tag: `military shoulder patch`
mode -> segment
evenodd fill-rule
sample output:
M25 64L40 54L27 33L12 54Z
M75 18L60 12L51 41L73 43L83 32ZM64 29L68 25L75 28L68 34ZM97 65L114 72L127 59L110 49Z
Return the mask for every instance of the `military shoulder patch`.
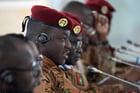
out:
M81 74L80 73L76 73L77 85L84 86L84 80Z

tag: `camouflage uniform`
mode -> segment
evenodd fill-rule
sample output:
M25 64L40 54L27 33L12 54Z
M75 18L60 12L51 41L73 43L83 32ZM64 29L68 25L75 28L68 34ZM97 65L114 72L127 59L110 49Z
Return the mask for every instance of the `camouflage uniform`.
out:
M51 60L45 57L44 58L43 72L44 76L42 78L42 83L35 89L35 93L118 93L116 92L112 92L112 88L111 90L107 87L103 89L101 88L96 87L94 84L89 84L86 79L85 76L84 76L75 69L71 69L65 70L65 71L56 66Z
M84 75L80 73L77 69L74 68L72 69L65 70L66 76L71 82L72 80L72 83L75 87L84 91L86 91L83 93L118 93L122 92L123 93L122 91L124 87L123 86L122 84L107 85L101 86L102 87L98 87L93 83L89 83ZM84 92L79 92L82 93Z
M85 91L78 88L73 85L71 81L67 78L67 76L62 69L58 68L51 60L45 57L44 58L43 73L44 75L42 79L42 83L35 89L35 93L86 93ZM97 92L87 92L90 93L99 93Z
M89 47L88 45L87 51L85 51L83 56L82 59L83 62L85 66L92 65L92 66L97 68L105 72L113 75L115 73L116 69L116 63L114 62L112 62L109 60L108 59L109 56L113 56L113 53L114 49L110 47L100 46L96 46L90 45ZM98 75L96 82L97 81L101 80L106 76L102 75ZM84 56L85 55L87 56Z
M104 47L100 46L102 47L99 46L99 52L101 59L101 63L99 64L99 68L105 72L113 75L115 73L116 69L116 63L114 62L112 62L109 60L108 59L109 56L113 56L114 55L113 52L114 54L114 49L112 47L108 46L109 47L103 46Z
M44 56L44 60L43 71L44 77L43 77L41 85L36 88L35 92L38 93L36 92L41 93L79 93L80 90L73 86L70 81L66 78L65 73L62 71L64 70L62 70L55 65L54 62L53 62L49 59L45 57Z

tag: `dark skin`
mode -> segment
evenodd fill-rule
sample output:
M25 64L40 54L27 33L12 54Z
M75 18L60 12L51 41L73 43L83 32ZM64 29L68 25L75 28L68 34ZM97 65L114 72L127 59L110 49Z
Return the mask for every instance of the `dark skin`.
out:
M92 13L92 10L91 10L87 8L82 4L80 4L80 2L73 1L71 2L63 8L63 10L74 14L78 16L82 21L84 25L85 29L85 32L83 34L83 49L85 52L87 48L90 44L95 43L98 41L103 42L101 41L105 41L107 40L107 36L109 32L110 28L110 25L108 20L107 17L101 14L95 13L97 12ZM91 55L90 60L89 59L90 65L91 65L98 68L99 60L98 56L100 56L97 50L97 46L94 46L92 50L90 51L93 51ZM108 45L104 45L103 47L106 51L110 51L109 45L107 44ZM96 30L96 34L93 34L92 36L91 32L93 31ZM111 82L116 83L113 81L117 81L113 79L113 80L108 81ZM97 79L96 75L95 77L93 76L94 79ZM89 78L93 77L91 76L93 75L89 76ZM113 55L114 55L112 51L111 50L112 54ZM118 84L118 81L117 82Z
M109 23L107 17L103 16L104 15L99 14L96 12L94 12L83 4L79 2L75 1L73 1L71 2L63 8L63 11L66 11L71 13L74 14L80 18L84 26L85 30L83 34L83 49L85 50L90 43L96 43L99 39L99 41L103 41L107 40L107 37L106 37L109 30ZM93 34L94 31L95 33L95 29L97 34Z
M79 2L75 1L71 1L73 2L68 3L68 5L66 5L63 9L63 11L66 11L71 13L74 14L80 18L83 23L88 25L92 27L94 26L93 22L94 24L94 18L93 18L91 10L83 4Z
M79 59L80 61L82 50L82 37L80 36L75 35L71 34L70 36L70 40L72 47L71 46L70 52L68 56L69 56L67 60L66 59L66 64L71 65L76 65L76 63Z
M29 21L29 23L27 27L27 34L26 34L28 38L32 40L34 42L35 42L40 52L40 53L49 58L57 65L62 65L64 64L66 59L68 58L68 54L69 50L71 47L71 45L69 39L70 33L68 29L64 29L52 26L47 25L39 22ZM42 33L44 33L48 35L50 39L49 41L43 44L39 43L38 41L37 43L37 37ZM34 37L29 37L32 36Z
M95 12L93 14L92 10L87 7L83 4L79 2L73 1L71 2L65 7L64 8L63 10L74 14L78 16L82 21L84 28L85 31L84 32L82 36L83 38L83 51L87 51L87 48L94 43L98 42L99 41L103 41L107 40L106 35L106 34L108 31L108 21L106 17L102 15L100 15ZM90 64L94 66L94 67L98 67L99 62L98 64L99 59L98 58L98 53L96 45L94 50L92 51L95 51L91 53L93 53L91 58L93 59L88 61L92 63ZM95 32L97 33L96 35ZM96 29L96 31L94 30Z
M0 60L0 71L3 71L0 73L0 77L4 76L6 73L13 77L12 82L8 83L4 82L5 81L0 81L0 89L1 93L33 93L34 88L38 85L39 85L41 76L41 67L36 59L39 55L38 51L35 45L35 44L30 41L28 41L28 43L23 41L16 38L11 37L7 36L3 37L1 35L0 40ZM40 62L42 61L41 59Z
M90 35L87 33L91 32L91 29L93 30L94 25L94 21L95 21L93 17L92 11L87 7L83 4L79 2L73 1L71 2L67 5L67 6L63 8L63 11L66 11L71 13L79 17L84 25L85 29L86 28L83 34L83 50L86 50L87 46L89 43L89 38L86 36ZM90 31L88 31L89 29Z

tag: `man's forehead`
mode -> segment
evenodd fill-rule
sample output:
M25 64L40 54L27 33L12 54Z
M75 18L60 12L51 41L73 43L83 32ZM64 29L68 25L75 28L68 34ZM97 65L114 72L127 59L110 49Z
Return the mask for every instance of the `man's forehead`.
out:
M56 29L58 30L53 32L57 35L70 35L70 30L66 29Z
M34 56L33 58L34 54L31 49L30 47L25 47L25 49L22 48L18 51L14 52L10 51L12 52L6 52L9 54L4 54L6 57L2 57L5 58L2 60L4 60L6 64L10 66L10 65L17 66L18 65L19 66L23 66L32 64L33 59L34 61ZM9 58L7 60L6 56L7 57Z
M65 35L70 35L70 30L66 30L66 31L61 32Z
M6 36L7 38L0 39L4 41L3 42L6 40L8 40L7 43L3 43L3 45L0 45L0 52L1 50L0 55L0 61L1 59L0 63L0 66L5 67L16 67L14 66L18 67L16 66L21 67L28 66L32 65L32 61L34 60L33 53L30 51L32 51L29 43L26 42L14 37L8 36ZM6 47L3 47L4 46Z
M82 20L83 23L88 25L93 26L94 21L93 23L94 20L94 17L91 10L86 11L86 10L81 11L83 10L79 11L79 14L75 14Z
M0 63L0 65L1 69L8 68L17 67L21 68L19 67L24 68L30 66L31 67L33 62L31 61L33 60L26 60L22 59L19 57L12 57L12 55L10 59L10 57L3 59Z
M91 26L93 26L94 22L94 17L92 13L87 13L89 14L85 15L83 20L82 20L84 24Z

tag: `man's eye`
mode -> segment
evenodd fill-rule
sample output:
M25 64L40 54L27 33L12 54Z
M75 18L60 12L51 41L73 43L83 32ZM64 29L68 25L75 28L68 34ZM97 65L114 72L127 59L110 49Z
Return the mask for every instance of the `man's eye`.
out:
M65 39L63 38L60 40L65 41Z
M62 40L65 41L68 39L67 37L63 37Z
M75 48L81 48L82 46L82 41L77 41L75 42L71 42L72 46Z

